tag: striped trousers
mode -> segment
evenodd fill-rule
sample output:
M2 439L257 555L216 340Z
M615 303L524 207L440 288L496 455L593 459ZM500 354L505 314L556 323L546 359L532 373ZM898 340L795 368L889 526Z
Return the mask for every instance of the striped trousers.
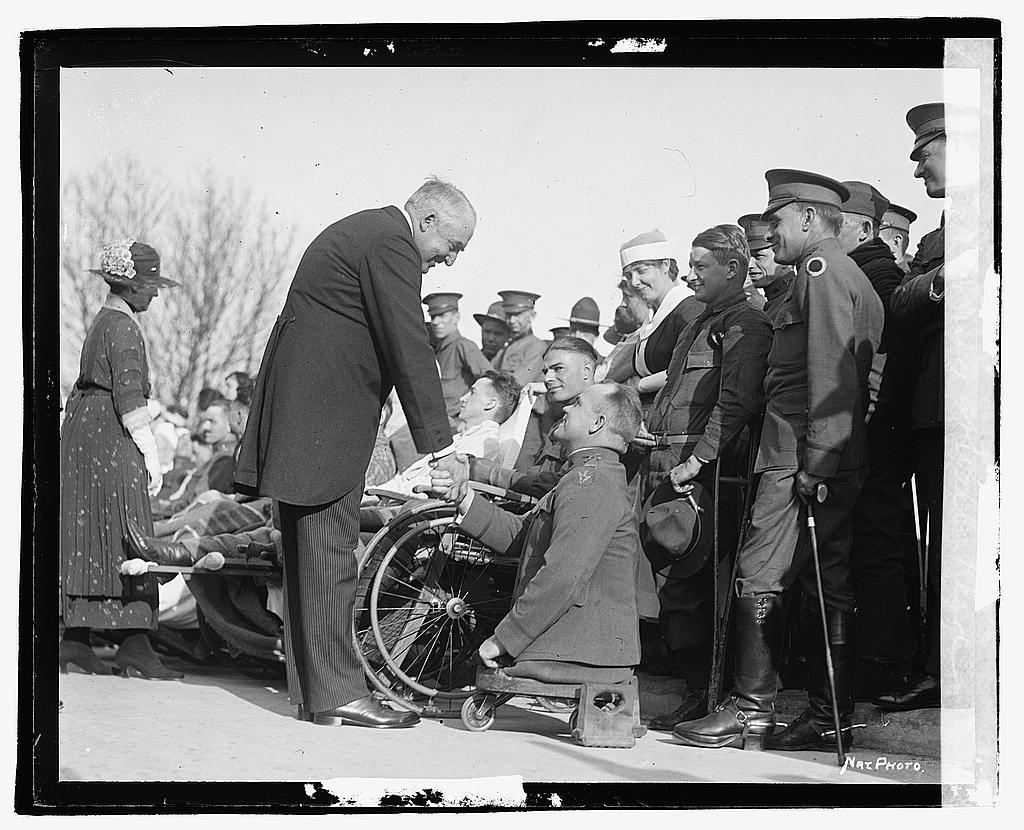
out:
M368 694L367 684L353 644L351 626L358 576L356 552L359 527L359 505L363 488L361 483L340 499L325 505L300 506L279 502L284 562L285 632L286 669L290 697L293 704L304 704L308 711L321 712L349 703Z

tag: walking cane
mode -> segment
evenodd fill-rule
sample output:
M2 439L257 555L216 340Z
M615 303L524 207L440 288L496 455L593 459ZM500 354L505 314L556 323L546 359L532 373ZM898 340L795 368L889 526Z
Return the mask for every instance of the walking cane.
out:
M824 594L822 588L820 562L819 558L813 502L824 503L827 496L827 487L823 482L818 484L814 499L807 499L807 521L815 570L816 586L818 595L824 641L827 675L830 689L837 747L838 765L843 768L845 761L845 754L842 743L842 737L835 684L835 677L830 645Z
M919 585L919 608L920 616L923 622L926 612L927 594L926 590L927 580L926 574L927 564L926 541L923 541L920 518L920 514L916 476L911 476L910 481L916 546L917 550Z

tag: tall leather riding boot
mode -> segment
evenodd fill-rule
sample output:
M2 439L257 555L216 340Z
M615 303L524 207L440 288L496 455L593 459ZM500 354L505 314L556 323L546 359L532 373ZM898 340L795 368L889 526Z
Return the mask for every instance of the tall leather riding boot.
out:
M224 564L224 556L218 552L206 553L201 550L198 539L187 539L183 541L172 541L146 536L136 522L130 518L127 521L127 542L134 557L162 565L179 566L193 566L210 570L220 569Z
M811 623L808 641L808 708L785 729L772 735L765 743L765 749L787 751L810 750L834 750L836 746L835 731L820 615L815 615ZM844 750L852 745L851 719L855 702L855 675L856 658L853 636L855 621L854 613L827 609L827 620Z
M732 746L758 748L775 727L775 703L778 681L778 669L784 630L784 617L781 596L763 594L753 597L739 597L734 602L736 647L734 669L734 688L729 697L707 716L697 720L680 723L673 730L674 737L685 745L713 748Z

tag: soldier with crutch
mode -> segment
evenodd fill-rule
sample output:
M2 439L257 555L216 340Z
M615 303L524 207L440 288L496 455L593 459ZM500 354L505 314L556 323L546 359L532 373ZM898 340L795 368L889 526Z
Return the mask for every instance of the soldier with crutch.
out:
M841 250L835 238L842 224L841 204L850 194L840 182L818 174L792 170L768 170L769 202L764 215L777 262L798 267L791 290L773 322L773 340L765 383L766 410L755 470L759 474L749 528L739 553L733 610L735 617L734 687L729 696L704 718L678 724L672 734L683 744L711 748L756 745L781 750L835 748L835 720L841 721L844 746L848 746L853 701L853 594L850 576L851 512L864 479L867 456L864 418L868 397L868 373L881 336L884 308L864 274ZM782 593L797 580L824 606L824 614L813 615L809 652L809 706L792 724L775 736L775 703L784 628ZM813 498L816 539L813 550L807 526L808 503Z

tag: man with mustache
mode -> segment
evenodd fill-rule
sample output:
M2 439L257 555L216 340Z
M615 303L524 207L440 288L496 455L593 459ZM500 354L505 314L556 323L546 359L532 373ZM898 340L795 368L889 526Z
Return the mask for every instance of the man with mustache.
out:
M692 242L687 283L704 310L680 335L667 366L653 365L655 372L667 367L667 381L648 414L648 427L655 441L645 466L644 499L648 498L668 476L679 494L691 490L693 481L710 493L714 492L715 460L722 458L724 475L743 472L742 452L747 443L738 441L744 428L760 412L767 357L773 333L765 315L748 304L744 284L750 255L743 230L735 225L720 225L702 232ZM653 719L651 729L670 731L678 724L705 716L708 706L707 695L712 653L712 601L714 590L710 543L695 556L704 558L697 569L678 561L663 571L665 581L659 592L661 634L686 685L682 703L673 713ZM720 534L722 551L735 544L738 528L728 519L736 513L734 493L722 491L722 504L715 505L721 519Z

